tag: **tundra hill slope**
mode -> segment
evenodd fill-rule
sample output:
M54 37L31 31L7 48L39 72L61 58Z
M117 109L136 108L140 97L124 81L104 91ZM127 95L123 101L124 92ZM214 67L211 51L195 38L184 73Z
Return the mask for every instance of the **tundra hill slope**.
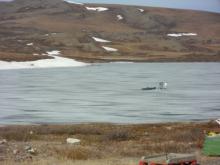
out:
M17 0L10 2L0 2L0 60L11 61L21 61L36 60L46 58L51 58L44 53L53 50L60 50L63 56L87 62L95 62L118 61L161 62L166 61L170 62L177 61L220 61L220 14L214 13L186 10L182 10L159 8L133 6L93 4L87 4L81 5L69 3L61 0ZM197 33L197 36L190 36L172 37L166 35L171 33ZM104 7L109 9L101 12L89 10L85 7ZM107 40L112 42L107 43L97 42L91 37L95 37ZM118 49L118 51L112 52L103 49L103 46ZM29 43L33 43L33 45L26 45Z

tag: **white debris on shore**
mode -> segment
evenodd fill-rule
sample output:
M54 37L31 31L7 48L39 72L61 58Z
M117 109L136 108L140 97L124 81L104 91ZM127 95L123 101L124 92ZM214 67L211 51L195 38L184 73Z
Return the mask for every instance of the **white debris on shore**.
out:
M97 42L108 43L112 42L111 41L102 39L101 38L93 37L92 38Z
M35 44L31 43L27 43L26 45L29 46L33 46Z
M84 66L88 65L88 64L81 62L76 61L72 59L61 57L57 55L60 55L60 51L56 50L52 50L54 51L49 51L48 50L47 55L54 58L50 59L45 59L34 61L18 62L14 62L0 61L0 70L18 69L23 69L40 68L48 68L65 67L73 67Z
M141 12L144 12L144 9L139 9L141 8L137 9Z
M110 10L108 8L102 7L86 7L87 10L91 11L95 11L100 12Z
M119 20L123 20L124 19L121 15L117 15L117 19Z
M117 52L118 50L119 49L112 48L110 47L102 46L102 48L109 52Z
M66 2L72 4L81 5L85 5L82 3L69 0L63 0Z
M197 33L169 33L171 34L167 34L167 36L172 37L176 37L189 36L197 36Z
M80 140L78 139L71 138L67 138L66 140L67 144L76 144L74 145L79 144L80 144Z

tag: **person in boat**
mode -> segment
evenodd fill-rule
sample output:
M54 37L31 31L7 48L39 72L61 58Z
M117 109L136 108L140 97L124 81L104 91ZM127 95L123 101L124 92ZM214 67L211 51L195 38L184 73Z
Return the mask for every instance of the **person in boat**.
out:
M167 89L167 84L168 86L167 82L160 82L159 85L159 89Z

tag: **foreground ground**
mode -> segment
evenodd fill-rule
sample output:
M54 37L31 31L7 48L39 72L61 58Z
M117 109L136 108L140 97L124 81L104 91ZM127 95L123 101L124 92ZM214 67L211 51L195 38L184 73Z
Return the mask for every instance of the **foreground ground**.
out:
M91 124L69 125L50 125L28 126L4 126L0 127L0 139L5 139L8 141L0 143L0 164L7 165L21 164L24 165L49 165L54 164L65 165L69 165L73 164L78 165L84 164L87 165L133 165L137 164L140 157L144 155L151 155L170 152L191 153L197 153L199 162L203 165L219 165L220 158L210 157L206 157L201 154L201 150L204 139L204 131L218 129L218 125L214 123L211 122L207 123L179 123L157 124L122 125L104 124ZM76 138L81 140L80 144L76 145L66 144L66 138ZM28 152L27 149L32 150L32 152Z

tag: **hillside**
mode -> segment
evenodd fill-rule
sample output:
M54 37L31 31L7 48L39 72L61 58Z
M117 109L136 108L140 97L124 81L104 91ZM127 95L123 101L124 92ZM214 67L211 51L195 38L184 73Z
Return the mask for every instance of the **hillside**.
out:
M187 10L180 10L157 8L134 6L111 5L93 4L78 4L70 3L60 0L16 0L12 2L0 2L0 60L9 61L25 61L42 59L51 57L47 55L46 51L57 50L62 51L62 56L88 62L123 61L138 61L142 62L147 61L151 62L160 61L220 61L220 14Z

